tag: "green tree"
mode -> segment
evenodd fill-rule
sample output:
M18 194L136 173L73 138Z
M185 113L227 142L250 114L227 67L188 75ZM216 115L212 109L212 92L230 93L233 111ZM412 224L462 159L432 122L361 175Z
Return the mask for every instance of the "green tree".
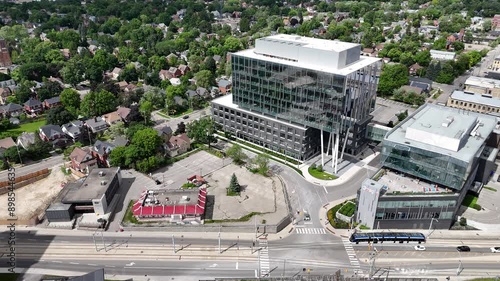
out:
M98 92L90 91L84 98L81 104L81 110L84 115L88 117L99 116L112 111L116 109L116 97L111 93L107 91L103 90Z
M75 119L75 117L71 112L67 110L63 107L56 107L54 108L53 108L48 111L46 119L47 119L47 124L51 124L58 125L60 126L69 122Z
M230 183L228 189L228 194L232 195L236 195L240 193L241 189L241 187L239 183L238 182L236 175L233 173L231 177Z
M415 61L412 54L409 52L405 52L400 55L400 59L399 60L401 64L403 64L408 67L412 65Z
M71 58L60 71L62 77L65 82L74 86L84 80L84 77L83 77L85 70L83 62L79 56L74 56L76 57Z
M196 85L200 87L203 87L208 89L214 85L215 85L215 80L214 76L212 72L208 70L201 70L195 74Z
M161 138L158 135L157 131L151 128L148 128L137 131L132 138L132 144L136 146L139 151L139 155L144 158L151 156L155 154L161 142Z
M147 128L144 124L135 122L130 124L126 131L126 135L127 139L132 140L136 132Z
M110 156L110 162L111 166L124 168L128 166L129 165L126 165L128 147L120 146L118 146L111 151Z
M432 59L431 58L430 52L426 50L424 50L416 53L414 58L415 60L420 66L427 67L430 63Z
M145 124L148 124L149 120L150 121L152 110L153 112L153 106L151 102L146 100L143 103L142 101L139 107L139 111L142 116L144 119Z
M241 42L237 37L230 36L226 38L226 39L224 42L224 49L228 52L235 52L240 50L244 47L243 46Z
M435 50L445 50L446 48L447 43L446 38L440 38L440 39L435 40L432 48Z
M426 76L431 80L435 81L439 74L441 70L441 65L440 61L435 60L430 63L429 66L426 71Z
M75 90L70 88L67 88L62 91L60 95L60 100L64 107L75 115L77 115L80 105L81 102L79 93Z
M240 145L236 144L233 144L226 152L227 156L231 157L233 160L235 164L240 165L244 163L247 158L247 156L243 151L242 147Z
M152 104L154 108L159 109L163 107L165 98L165 94L160 88L154 87L150 87L143 95L140 100L140 104L141 103L148 101ZM172 86L172 87L176 88L173 86Z
M210 143L214 141L213 135L215 131L215 123L210 117L206 117L198 120L195 120L187 125L187 129L186 127L188 137L194 140L199 143L207 143L210 147Z
M104 134L112 139L115 139L116 137L125 136L126 130L125 126L123 122L118 122L114 124L113 124L106 130Z
M3 158L10 162L19 163L21 163L21 159L25 159L26 157L26 151L23 149L18 149L17 145L12 147L8 148L3 152Z
M482 25L484 31L487 32L491 31L492 27L492 21L490 19L486 19L483 23L483 27Z
M394 90L399 88L404 85L408 84L409 80L409 75L407 67L401 64L386 64L383 68L380 77L378 88L378 92L382 94L383 96L387 96L391 94Z
M269 159L270 159L268 155L263 153L256 156L256 157L252 159L253 164L257 166L257 169L259 173L263 175L267 175L269 168Z

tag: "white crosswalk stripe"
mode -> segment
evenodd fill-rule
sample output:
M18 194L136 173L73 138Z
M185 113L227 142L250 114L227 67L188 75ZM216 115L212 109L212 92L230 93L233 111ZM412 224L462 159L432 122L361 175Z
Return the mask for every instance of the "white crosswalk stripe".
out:
M355 251L350 241L346 238L342 238L342 241L344 245L346 252L349 258L350 264L354 267L360 268L360 264L355 252Z
M257 240L259 241L258 245L260 249L259 252L260 272L260 276L262 277L268 274L270 270L269 258L268 247L268 243L267 239L261 239Z
M327 234L326 230L323 228L297 228L295 229L297 234Z

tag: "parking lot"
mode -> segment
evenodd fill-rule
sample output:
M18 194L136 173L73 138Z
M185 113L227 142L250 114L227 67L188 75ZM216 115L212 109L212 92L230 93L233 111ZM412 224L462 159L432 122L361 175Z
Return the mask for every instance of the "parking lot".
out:
M200 151L190 156L171 165L158 170L151 175L153 179L159 180L162 183L156 187L161 188L173 188L175 189L180 187L187 182L187 178L193 175L206 175L211 173L216 170L217 170L230 163L232 159L222 159L204 151Z
M175 189L180 188L183 184L187 182L187 178L196 174L206 175L223 167L223 165L231 164L231 159L222 159L212 155L204 151L200 151L191 155L186 158L166 167L162 168L151 174L151 177L138 172L134 170L122 170L122 185L117 192L117 196L121 196L119 202L115 210L115 214L112 219L109 228L110 231L117 231L130 201L138 199L141 192L148 189L166 188L171 189ZM153 179L157 179L162 183L157 185Z

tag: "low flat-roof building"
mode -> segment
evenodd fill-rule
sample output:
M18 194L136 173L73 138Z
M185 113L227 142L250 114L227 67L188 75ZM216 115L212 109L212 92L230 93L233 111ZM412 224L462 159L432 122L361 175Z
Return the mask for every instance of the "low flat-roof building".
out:
M485 154L494 154L497 149L488 149L488 141L496 136L492 133L497 124L497 118L493 116L430 104L425 104L386 134L383 141L382 156L383 171L377 174L375 182L365 181L358 193L357 221L373 228L428 228L433 218L440 221L433 226L437 228L449 228L454 220L459 207L466 193L477 182L486 183L494 165L494 157ZM374 207L369 207L370 203L377 207L373 217ZM384 188L373 188L381 184ZM366 192L379 194L365 194Z
M477 94L470 92L458 91L454 91L449 97L447 102L447 106L460 109L468 110L481 113L488 113L496 115L500 114L500 98L496 98L489 95L483 95Z
M116 192L121 184L122 179L121 175L120 168L97 168L90 171L89 175L82 181L69 184L65 187L64 193L61 200L62 203L75 205L75 211L92 211L97 215L102 215L108 212L108 207Z
M470 92L481 95L487 95L491 96L495 98L500 98L500 80L488 78L474 76L470 76L464 83L465 91Z
M144 191L137 202L133 206L133 213L138 219L145 220L156 220L169 221L170 223L187 224L197 224L202 223L203 217L205 210L207 191L206 186L203 185L198 188L192 189L187 189L169 190L165 189Z
M454 60L456 55L454 52L441 51L435 50L430 50L430 54L432 59L441 60Z

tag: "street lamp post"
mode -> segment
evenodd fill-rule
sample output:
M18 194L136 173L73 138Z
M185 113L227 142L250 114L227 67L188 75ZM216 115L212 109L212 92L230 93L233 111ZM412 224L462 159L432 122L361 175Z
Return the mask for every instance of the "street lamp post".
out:
M439 220L433 217L432 216L429 228L428 238L431 234L433 221L436 220L434 221L439 222Z

